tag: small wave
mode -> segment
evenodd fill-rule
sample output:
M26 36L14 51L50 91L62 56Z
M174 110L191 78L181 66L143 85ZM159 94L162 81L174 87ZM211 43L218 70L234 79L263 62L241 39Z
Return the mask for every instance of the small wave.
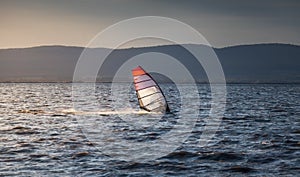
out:
M203 156L200 157L200 159L212 160L219 161L236 161L243 160L245 158L243 154L239 153L229 152L212 152L214 153L202 154Z
M43 110L38 110L34 109L32 110L26 109L25 109L18 110L18 113L22 113L37 114L44 114L47 113Z
M76 158L88 156L92 153L85 151L81 152L77 152L72 155L72 158Z
M165 158L172 159L181 159L194 158L200 156L198 155L200 154L191 152L185 151L177 151L173 152L166 156Z
M38 158L47 157L50 155L46 154L30 154L29 157L32 158Z
M226 171L235 172L248 173L254 171L254 169L249 167L237 165L235 166L233 166L226 170L223 171Z
M27 130L31 129L31 128L18 125L14 127L13 126L12 130Z

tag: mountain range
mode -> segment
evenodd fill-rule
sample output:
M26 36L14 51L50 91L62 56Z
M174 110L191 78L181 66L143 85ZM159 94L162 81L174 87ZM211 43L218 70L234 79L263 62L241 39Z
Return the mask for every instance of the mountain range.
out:
M222 48L212 48L218 57L223 68L227 83L300 83L300 46L285 44L254 44L252 45L245 45L233 46ZM82 47L58 46L38 46L40 47L9 49L0 49L0 82L72 82L74 70L77 62L84 48ZM166 45L161 46L121 49L113 50L111 54L107 57L98 76L97 81L102 82L110 82L120 66L131 58L138 55L151 52L162 53L173 57L185 65L195 77L196 82L209 82L202 67L193 60L193 56L181 45ZM113 49L99 48L89 48L98 55ZM205 52L209 47L202 45L185 44L196 48L201 51Z

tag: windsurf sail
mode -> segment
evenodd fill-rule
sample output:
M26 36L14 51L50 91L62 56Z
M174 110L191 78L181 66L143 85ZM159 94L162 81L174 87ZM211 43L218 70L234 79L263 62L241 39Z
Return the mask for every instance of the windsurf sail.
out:
M170 112L167 102L163 93L158 85L152 77L147 73L145 71L141 66L137 66L137 67L132 69L132 73L136 92L138 98L138 102L141 108L148 111L154 111L163 112L165 111Z

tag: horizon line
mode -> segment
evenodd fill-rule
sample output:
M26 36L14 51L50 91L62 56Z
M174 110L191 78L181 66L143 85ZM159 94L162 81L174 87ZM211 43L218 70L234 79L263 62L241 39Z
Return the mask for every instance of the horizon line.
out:
M19 49L26 49L42 47L68 47L81 48L100 49L106 49L113 50L113 48L105 47L88 47L72 45L54 44L47 44L43 45L32 46L22 47L18 47L4 48L0 48L0 50ZM268 43L253 43L235 44L221 47L209 46L210 47L211 47L215 49L220 49L234 47L241 46L245 46L262 45L270 45L274 44L281 45L289 45L296 46L300 47L300 44L285 43L275 42L272 42ZM203 45L207 46L209 45L203 44L199 44L188 43L184 44L170 44L154 45L140 46L136 46L120 48L115 48L119 50L126 49L134 49L156 47L168 46L183 45Z

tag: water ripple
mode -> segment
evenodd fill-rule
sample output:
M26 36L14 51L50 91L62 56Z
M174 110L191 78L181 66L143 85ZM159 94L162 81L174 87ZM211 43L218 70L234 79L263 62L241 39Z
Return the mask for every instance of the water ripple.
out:
M0 84L0 92L1 96L0 105L0 176L135 176L244 176L298 176L300 169L300 101L300 85L229 85L226 110L219 130L214 138L215 144L207 147L197 147L197 141L201 135L202 127L206 123L201 119L208 115L210 107L210 90L208 85L198 85L201 99L200 118L190 136L182 145L166 156L145 163L116 160L98 150L95 143L86 138L77 122L77 118L84 118L89 115L98 114L98 121L107 119L107 126L111 126L113 134L129 141L146 142L152 142L172 129L176 122L176 118L168 118L161 120L154 126L145 128L128 126L111 112L104 113L98 110L89 110L81 112L72 109L71 84L16 84L12 83L8 84ZM178 93L174 85L162 85L172 109L178 111L180 104ZM111 109L110 102L109 84L98 84L96 93L104 109ZM133 107L137 106L133 92L130 103ZM81 105L89 105L89 99L81 99ZM127 110L122 112L131 117L131 112ZM108 122L115 121L119 124L112 125ZM137 118L142 118L143 114L137 114ZM83 90L82 94L89 94ZM190 89L187 84L186 89Z

